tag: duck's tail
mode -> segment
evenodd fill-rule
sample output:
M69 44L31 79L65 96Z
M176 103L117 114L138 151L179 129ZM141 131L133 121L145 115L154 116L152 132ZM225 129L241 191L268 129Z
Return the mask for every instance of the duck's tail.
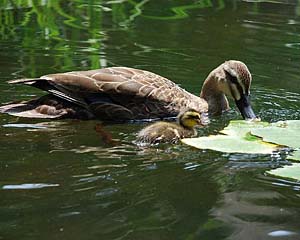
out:
M5 113L14 116L30 118L61 118L64 114L65 116L66 112L62 110L58 110L53 106L48 105L44 104L38 104L38 101L34 102L36 101L30 100L32 101L27 101L16 103L10 103L6 105L0 107L0 113Z
M30 85L34 83L38 80L40 79L38 78L24 78L22 79L16 79L7 81L7 83L12 84L25 84Z
M63 100L50 94L32 100L19 102L9 103L0 107L0 113L6 113L10 115L21 117L30 118L44 118L48 119L63 118L73 118L90 119L94 117L85 109Z

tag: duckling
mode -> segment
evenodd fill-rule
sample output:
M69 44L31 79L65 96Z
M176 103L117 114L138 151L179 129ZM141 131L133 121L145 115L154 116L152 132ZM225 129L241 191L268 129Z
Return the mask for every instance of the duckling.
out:
M165 142L170 143L174 143L178 142L181 138L193 137L197 135L197 132L195 128L198 125L202 125L201 116L199 112L193 109L188 109L180 113L177 117L177 123L171 122L160 121L147 126L138 133L137 138L135 143L142 146L148 145Z
M23 84L41 89L49 93L37 99L15 103L8 104L0 107L0 112L22 117L37 118L66 118L97 119L113 121L122 121L174 117L178 115L182 109L190 108L194 109L200 113L209 113L212 115L218 115L229 109L229 105L226 95L233 98L243 118L248 119L252 119L256 118L250 103L250 86L252 79L251 75L246 65L242 62L234 60L230 60L225 62L211 72L205 80L199 97L188 92L166 78L151 72L143 70L125 67L112 67L94 70L60 73L45 75L41 77L32 79L22 79L9 81L10 84Z

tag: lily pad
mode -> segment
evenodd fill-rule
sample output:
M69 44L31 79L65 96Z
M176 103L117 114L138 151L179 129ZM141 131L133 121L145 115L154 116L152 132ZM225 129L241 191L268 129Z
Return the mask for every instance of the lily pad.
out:
M300 143L299 139L300 133L300 121L296 120L289 120L287 121L282 121L274 123L239 121L231 121L229 125L219 132L222 134L216 135L212 135L207 137L191 138L182 139L182 142L199 149L209 149L222 152L231 153L265 154L270 154L279 149L280 146L287 146L295 150L286 158L295 161L300 161ZM267 171L268 174L278 177L291 179L300 181L300 163L295 163L295 164Z
M281 168L274 169L266 172L268 174L278 177L290 179L297 180L299 181L300 179L300 163L294 163L294 164L289 166L285 166Z
M286 158L289 160L297 161L300 161L300 150L295 150L297 151L294 151L290 154L292 155L290 155Z
M277 150L277 145L264 142L260 138L250 134L250 130L257 128L263 128L270 125L266 122L253 122L238 120L240 121L231 121L229 125L219 132L223 134L217 135L213 135L206 137L192 138L182 139L182 142L196 148L203 149L209 149L229 153L237 153L260 154L270 154Z
M197 148L204 149L208 149L230 153L236 152L237 153L271 153L279 149L279 147L286 146L299 151L294 151L288 159L300 161L300 143L299 139L300 133L300 120L294 120L280 121L275 123L271 123L254 121L247 121L239 120L237 121L231 121L227 127L220 131L221 134L212 136L188 139L183 139L182 142Z
M255 128L251 129L251 134L261 137L263 141L275 143L275 144L287 146L293 148L300 148L300 143L299 139L300 135L300 121L296 120L290 120L286 121L283 121L277 122L265 127L261 128Z
M259 154L270 154L277 150L277 145L272 144L263 142L258 138L250 141L239 136L217 135L213 135L206 137L194 138L190 138L182 139L182 142L196 148L203 149L209 149L222 152L231 153L236 153Z
M252 121L236 120L232 120L234 121L230 121L229 125L219 132L221 133L232 136L239 136L241 137L246 135L246 134L251 132L251 130L258 128L256 129L260 129L266 127L270 125L268 122Z

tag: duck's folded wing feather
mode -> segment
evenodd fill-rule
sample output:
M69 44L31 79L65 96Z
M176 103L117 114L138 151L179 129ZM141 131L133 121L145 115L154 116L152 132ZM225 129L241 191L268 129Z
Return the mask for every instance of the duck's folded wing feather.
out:
M45 75L36 79L23 79L10 81L10 83L19 83L30 85L49 92L52 90L60 91L69 96L74 96L77 100L81 93L90 93L103 92L109 94L131 95L144 98L147 97L159 100L169 99L174 92L181 93L183 90L174 83L167 79L151 72L142 70L124 67L113 67L108 68L85 71L78 71Z
M55 96L70 102L74 103L83 107L87 107L87 106L84 100L78 91L74 91L73 87L70 87L73 85L66 85L59 81L61 77L59 76L63 74L53 74L58 76L50 77L50 75L46 75L39 78L33 79L22 79L12 80L8 82L11 84L23 84L35 87L39 89L41 89L50 93ZM67 76L65 79L68 79L68 74Z
M117 112L125 119L156 117L172 115L176 115L179 110L177 107L186 105L181 103L181 101L186 101L186 97L191 95L171 81L154 73L142 70L124 67L112 67L108 68L85 71L78 71L45 75L36 79L23 79L10 81L9 83L30 85L48 92L55 96L90 110L97 115L103 114L108 117L112 113Z
M167 97L169 92L174 92L174 90L181 92L183 90L176 85L176 84L165 78L151 72L131 68L121 67L111 67L102 69L86 71L71 72L59 74L52 74L41 77L41 79L47 79L55 84L63 86L74 92L101 92L109 94L127 95L131 95L144 98L146 97L151 98L158 98L162 100Z

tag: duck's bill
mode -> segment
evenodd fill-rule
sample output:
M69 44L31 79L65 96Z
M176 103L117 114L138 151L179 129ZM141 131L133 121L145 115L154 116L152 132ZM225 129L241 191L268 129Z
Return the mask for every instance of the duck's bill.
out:
M236 104L241 114L244 119L257 119L257 118L251 106L250 100L249 97L250 96L242 95L240 99L235 101Z

